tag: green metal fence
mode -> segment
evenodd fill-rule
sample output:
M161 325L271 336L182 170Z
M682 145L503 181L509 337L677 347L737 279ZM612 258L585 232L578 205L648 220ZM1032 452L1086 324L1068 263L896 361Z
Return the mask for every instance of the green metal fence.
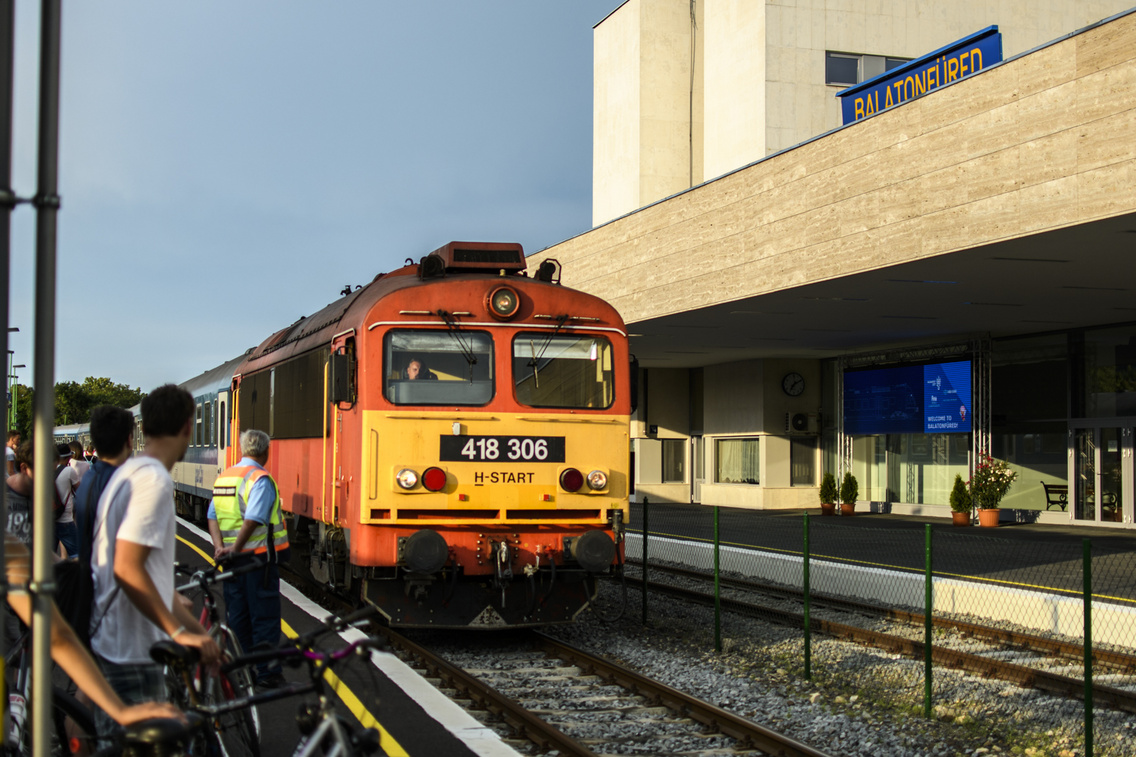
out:
M884 515L825 518L799 513L784 514L712 507L635 504L627 542L627 559L630 566L641 566L644 581L643 622L650 620L648 585L666 580L661 569L674 565L696 570L712 578L715 596L720 596L720 578L738 577L800 593L803 612L800 625L805 642L804 676L812 675L811 641L815 633L811 604L818 598L833 597L923 614L924 713L932 716L932 654L937 651L931 624L934 619L949 619L1046 638L1056 638L1083 647L1083 664L1071 663L1061 675L1083 679L1086 754L1093 754L1093 679L1110 681L1115 668L1095 659L1105 650L1136 655L1136 554L1131 537L1124 534L1084 539L1066 532L1048 537L1041 530L1027 533L1006 529L953 528L949 522L931 525L912 519ZM721 651L721 619L715 600L714 645Z

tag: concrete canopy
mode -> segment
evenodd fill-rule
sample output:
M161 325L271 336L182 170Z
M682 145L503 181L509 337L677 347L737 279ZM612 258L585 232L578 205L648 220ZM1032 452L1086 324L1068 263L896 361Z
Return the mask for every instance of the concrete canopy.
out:
M564 266L564 284L603 296L615 305L632 329L632 348L644 366L698 366L761 357L820 357L969 338L1026 334L1136 321L1136 12L1129 12L870 118L842 128L613 221L532 256L557 258Z

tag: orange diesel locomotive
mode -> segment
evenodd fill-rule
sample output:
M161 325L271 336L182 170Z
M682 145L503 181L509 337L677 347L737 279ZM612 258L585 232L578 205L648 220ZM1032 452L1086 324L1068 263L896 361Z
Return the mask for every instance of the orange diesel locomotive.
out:
M272 440L268 468L277 480L289 523L293 567L378 606L393 626L483 628L548 624L572 620L595 596L597 575L617 573L622 567L622 533L628 517L629 465L628 427L633 392L626 329L615 309L598 298L559 285L559 264L548 260L529 278L521 245L455 242L374 281L266 339L241 362L232 381L233 440L242 428L267 430ZM240 453L234 445L227 454L231 464Z

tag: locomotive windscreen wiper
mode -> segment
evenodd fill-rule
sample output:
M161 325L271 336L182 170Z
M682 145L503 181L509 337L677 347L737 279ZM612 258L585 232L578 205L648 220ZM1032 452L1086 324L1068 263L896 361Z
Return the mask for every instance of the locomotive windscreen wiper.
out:
M538 361L542 358L556 336L571 316L565 314L557 318L556 327L543 342L538 355L535 351L535 344L530 340L530 348L533 354L531 360L528 365L532 368L533 372L534 382L539 386L537 379L537 367Z
M473 371L473 367L477 362L477 357L473 349L472 336L470 344L467 346L460 333L460 326L451 314L441 309L436 312L446 325L450 336L456 341L463 356L467 361L469 369L469 380L471 384L474 380Z

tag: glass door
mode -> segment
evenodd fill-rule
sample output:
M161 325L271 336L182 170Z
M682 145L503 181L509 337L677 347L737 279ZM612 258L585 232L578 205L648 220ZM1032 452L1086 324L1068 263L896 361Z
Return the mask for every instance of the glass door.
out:
M1089 426L1085 424L1073 430L1073 451L1071 477L1071 506L1074 520L1092 522L1133 524L1133 449L1134 427L1130 425L1113 425L1115 420L1106 425Z

